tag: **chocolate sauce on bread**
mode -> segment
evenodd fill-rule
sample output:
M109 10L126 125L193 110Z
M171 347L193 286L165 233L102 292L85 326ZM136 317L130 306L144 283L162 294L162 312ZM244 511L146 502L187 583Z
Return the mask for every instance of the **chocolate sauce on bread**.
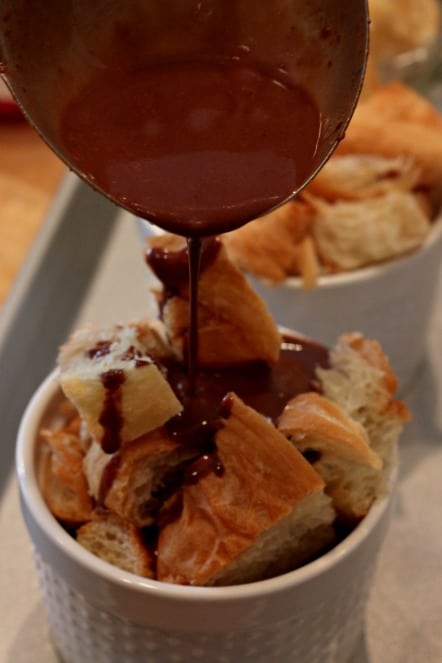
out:
M195 394L190 394L187 385L189 379L185 363L170 360L163 365L169 383L183 405L182 413L170 419L165 425L165 429L173 441L199 449L200 456L193 468L186 471L187 481L191 476L193 482L211 471L222 474L222 464L216 456L214 436L230 413L228 394L233 391L248 405L276 424L278 418L288 400L298 394L319 389L316 379L316 367L329 367L328 351L325 347L303 337L285 333L283 337L279 359L275 365L270 366L262 362L252 362L224 368L198 369ZM104 426L103 449L110 454L119 449L119 433L122 423L120 390L124 381L124 371L109 371L103 375L103 385L107 391L100 423ZM114 456L99 493L105 495L113 480L118 463Z

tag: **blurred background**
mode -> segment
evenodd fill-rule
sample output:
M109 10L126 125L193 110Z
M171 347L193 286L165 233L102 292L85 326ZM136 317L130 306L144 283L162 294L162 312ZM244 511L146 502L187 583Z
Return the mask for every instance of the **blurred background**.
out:
M425 93L436 103L442 105L441 87L442 69L442 35L441 28L442 0L368 0L371 18L371 34L370 53L365 92L370 93L372 87L384 81L399 79Z

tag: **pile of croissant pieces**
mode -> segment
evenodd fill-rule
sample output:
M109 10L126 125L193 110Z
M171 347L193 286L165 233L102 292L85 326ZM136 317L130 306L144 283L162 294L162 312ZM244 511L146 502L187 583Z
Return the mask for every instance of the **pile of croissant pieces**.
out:
M379 344L356 333L342 334L330 352L330 368L317 369L317 389L290 398L275 425L236 396L229 393L230 412L213 438L224 472L207 472L196 481L176 485L177 471L195 461L195 451L168 436L165 424L182 410L182 404L168 383L166 365L171 355L182 362L189 296L186 285L162 302L163 319L134 321L104 329L89 327L76 331L59 350L58 379L61 388L52 420L41 430L39 445L39 484L50 511L81 545L107 562L138 575L172 583L207 586L248 582L283 573L311 560L336 543L336 521L355 524L367 514L373 502L387 490L396 442L409 414L403 402L396 399L397 381ZM281 344L280 332L265 306L223 247L201 277L200 317L201 321L200 363L206 370L253 361L263 362L270 367L278 360ZM102 376L112 370L125 373L120 396L122 423L119 430L121 446L117 451L104 450L103 406L106 396ZM172 250L178 240L165 235L151 240ZM172 490L166 490L172 477Z
M403 83L393 82L379 87L358 105L344 138L331 158L299 197L266 216L260 218L225 236L225 242L232 259L244 271L271 284L277 284L292 276L299 276L305 289L316 286L321 275L346 272L387 261L419 249L428 236L439 212L442 190L442 117L427 99Z
M370 54L374 63L378 65L400 55L409 53L417 49L429 48L435 43L440 31L441 9L439 0L369 0L368 4L371 24L370 37Z

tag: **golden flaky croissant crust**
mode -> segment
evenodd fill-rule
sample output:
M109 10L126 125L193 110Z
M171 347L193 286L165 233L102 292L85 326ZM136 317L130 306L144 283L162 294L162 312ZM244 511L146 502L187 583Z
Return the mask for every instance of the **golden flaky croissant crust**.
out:
M394 82L379 86L372 94L364 98L358 106L342 141L333 155L297 200L227 235L223 240L231 257L242 270L273 284L277 284L292 276L300 276L304 288L313 287L321 274L349 271L389 260L419 249L426 239L439 212L442 195L442 115L424 96L402 83Z
M298 548L303 535L309 532L323 545L332 540L332 532L329 526L334 518L334 514L323 492L324 483L302 456L269 422L234 395L229 395L232 401L231 412L224 425L216 435L217 454L224 468L224 474L220 477L213 473L203 476L196 485L185 485L175 500L180 500L180 516L167 523L167 509L177 509L176 503L165 507L166 524L160 530L158 545L158 578L165 581L186 584L229 584L237 578L247 581L267 576L267 567L272 568L278 558L278 549L284 550L292 562L300 552ZM279 562L284 571L285 554ZM317 530L314 535L310 528L313 522ZM261 553L265 545L266 555Z
M342 408L321 395L314 393L298 395L287 404L279 420L278 427L311 462L326 484L326 492L331 498L336 509L347 518L360 518L366 514L379 491L379 487L382 475L381 471L383 463L379 455L371 449L367 433L361 425L349 417Z

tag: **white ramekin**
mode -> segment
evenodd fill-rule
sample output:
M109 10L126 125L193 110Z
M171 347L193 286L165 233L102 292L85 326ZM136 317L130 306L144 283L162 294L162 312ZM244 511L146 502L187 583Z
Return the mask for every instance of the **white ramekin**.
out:
M349 536L328 553L302 568L270 580L223 588L205 588L175 585L144 579L123 571L99 559L83 548L59 525L46 506L38 486L36 464L38 433L60 396L56 373L52 373L37 390L24 413L18 435L16 461L23 515L31 539L53 643L65 663L168 663L237 663L242 660L257 663L328 663L343 663L354 649L363 628L364 611L378 551L387 527L391 496L377 500L367 516Z
M253 287L265 301L270 311L279 324L301 331L306 335L330 347L342 332L360 331L365 337L378 340L389 359L403 391L409 386L414 375L425 355L427 335L435 298L435 292L442 260L442 216L435 224L423 246L415 252L387 262L346 273L320 276L316 287L310 290L302 290L300 278L290 278L278 285L272 287L256 277L247 276Z

